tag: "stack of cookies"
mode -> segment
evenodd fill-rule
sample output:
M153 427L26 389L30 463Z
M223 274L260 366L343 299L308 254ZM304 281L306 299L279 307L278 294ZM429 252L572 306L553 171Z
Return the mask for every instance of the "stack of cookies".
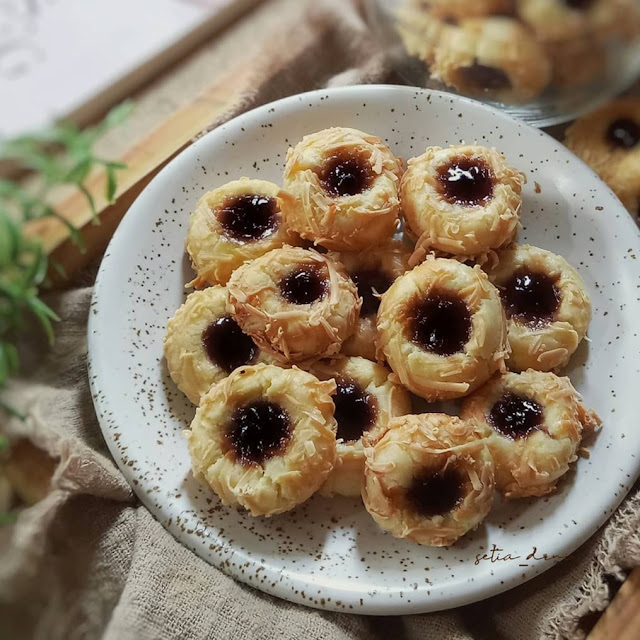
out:
M600 424L567 379L557 376L585 336L592 311L581 277L563 258L537 247L516 245L524 178L497 150L474 145L431 147L405 165L378 137L353 129L336 127L308 135L288 152L282 186L243 177L205 194L192 214L186 244L196 275L190 285L196 288L168 324L164 353L172 379L198 408L187 435L194 474L227 504L240 505L254 515L270 516L290 510L314 494L360 496L376 523L394 535L428 545L447 546L478 525L490 511L496 489L509 498L550 494L575 460L584 434ZM459 418L439 412L412 414L417 398L430 402L464 398Z

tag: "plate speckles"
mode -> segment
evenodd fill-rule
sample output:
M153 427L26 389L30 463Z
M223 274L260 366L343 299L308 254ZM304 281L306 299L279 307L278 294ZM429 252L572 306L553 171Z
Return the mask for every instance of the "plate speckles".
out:
M332 610L376 614L423 612L457 606L490 596L534 577L576 548L600 526L626 494L639 474L640 430L634 429L640 346L636 323L640 313L639 231L608 188L556 141L502 114L465 99L413 88L364 86L294 96L243 115L209 133L171 162L145 190L119 226L104 260L96 284L89 325L90 377L95 406L105 438L119 467L145 505L180 542L222 570L259 589L296 602ZM480 142L504 150L509 161L529 175L524 194L522 241L563 254L582 274L593 301L592 343L583 343L567 371L586 402L604 417L604 429L593 441L591 459L581 459L553 497L506 504L499 500L484 525L450 549L430 549L392 538L380 531L356 500L314 498L288 514L261 520L220 504L215 495L192 480L183 432L195 411L169 379L161 354L166 323L184 299L184 283L192 277L183 250L188 218L202 192L244 175L280 182L286 149L308 133L336 125L355 127L383 137L404 159L422 152L426 146Z

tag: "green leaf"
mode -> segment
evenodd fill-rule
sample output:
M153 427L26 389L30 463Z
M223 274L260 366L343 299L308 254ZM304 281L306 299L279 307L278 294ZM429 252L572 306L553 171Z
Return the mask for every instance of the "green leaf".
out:
M99 218L97 212L96 205L95 207L95 202L92 195L87 188L83 185L78 185L78 187L85 196L89 204L91 210L94 223L99 222Z
M34 243L32 251L32 263L25 273L24 280L24 284L25 288L41 284L46 274L48 261L46 256L43 252L40 243Z
M78 246L83 253L86 248L84 238L79 230L67 219L52 208L47 206L46 212L41 215L54 217L66 226L70 234L71 241Z
M70 169L65 178L65 182L80 185L86 178L92 167L93 162L90 157L82 160Z
M113 203L114 201L117 188L117 179L115 173L115 169L110 165L106 165L107 178L106 197L109 203Z
M50 343L52 344L54 340L53 327L51 321L60 321L59 317L44 303L34 295L33 295L26 298L25 303L26 301L27 306L38 319Z

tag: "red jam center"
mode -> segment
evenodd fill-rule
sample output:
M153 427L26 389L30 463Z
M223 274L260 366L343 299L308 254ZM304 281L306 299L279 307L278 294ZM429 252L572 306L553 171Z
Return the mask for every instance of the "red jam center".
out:
M614 121L609 127L606 134L607 139L612 146L627 150L634 148L640 141L640 125L631 119L621 118Z
M374 175L368 160L354 150L340 150L325 160L318 176L324 189L329 195L337 197L357 195L369 189L373 183Z
M290 303L299 305L306 304L311 304L323 298L326 294L328 290L328 282L318 267L312 266L302 266L292 271L280 281L279 286L282 297Z
M438 168L438 180L442 196L450 203L465 206L476 206L491 199L493 195L495 179L493 173L484 161L478 158L461 157L453 160L449 163Z
M216 212L216 216L226 235L235 240L245 242L253 242L264 238L273 233L278 225L278 214L275 200L261 195L244 195L228 199L222 208Z
M443 293L441 294L433 294L415 305L409 317L409 330L412 341L427 351L443 356L449 356L461 351L469 339L471 332L471 315L465 303L457 297Z
M533 431L538 429L542 423L543 411L541 406L530 398L512 393L505 393L492 407L488 417L488 421L494 429L503 435L512 439L524 438Z
M560 303L560 295L552 279L546 274L533 272L526 269L520 269L506 283L502 292L502 296L506 312L509 317L515 317L528 324L544 324L550 322Z
M237 408L233 413L227 433L228 444L238 462L248 465L258 465L283 452L291 437L291 423L289 417L282 407L277 404L264 400L258 400Z
M458 470L448 468L438 473L426 472L414 478L411 485L407 491L407 497L410 504L419 515L429 517L443 515L452 511L462 502L464 495L464 479Z
M229 374L238 367L252 363L258 355L258 349L250 337L243 332L231 316L224 316L217 319L206 328L202 335L202 341L205 352L210 361Z
M458 72L464 85L475 87L489 91L498 91L510 89L512 85L510 80L506 73L501 69L491 66L483 65L476 62L472 65L468 67L461 67Z

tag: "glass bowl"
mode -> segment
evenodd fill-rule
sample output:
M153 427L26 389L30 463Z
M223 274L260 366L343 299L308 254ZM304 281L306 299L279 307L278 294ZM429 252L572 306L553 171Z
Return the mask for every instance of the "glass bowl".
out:
M628 88L640 73L640 0L366 0L367 17L378 38L383 42L395 71L405 82L411 85L444 90L474 98L503 110L535 126L548 126L571 120Z

